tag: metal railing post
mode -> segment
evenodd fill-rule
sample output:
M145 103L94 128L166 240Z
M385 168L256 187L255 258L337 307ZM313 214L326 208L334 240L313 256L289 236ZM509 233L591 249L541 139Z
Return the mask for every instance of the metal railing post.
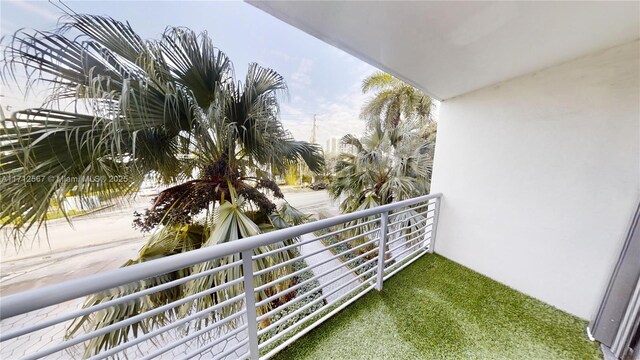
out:
M254 288L252 250L246 250L242 252L244 285L247 324L249 343L249 355L251 360L258 360L259 358L257 319L255 296Z
M384 266L386 251L387 226L388 222L388 211L384 211L386 212L381 213L380 224L379 244L378 257L378 262L377 279L376 290L381 291L383 287L384 275Z
M434 253L435 251L436 234L437 230L438 220L439 222L440 205L441 197L437 197L436 199L435 197L435 209L433 225L431 235L431 240L429 248L429 253Z

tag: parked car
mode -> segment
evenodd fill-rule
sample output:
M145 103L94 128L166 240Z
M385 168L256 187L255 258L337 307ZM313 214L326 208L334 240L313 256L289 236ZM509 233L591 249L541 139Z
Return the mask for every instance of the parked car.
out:
M313 183L310 187L311 189L316 191L321 190L323 190L327 188L328 184L327 184L323 182L315 182L317 183Z

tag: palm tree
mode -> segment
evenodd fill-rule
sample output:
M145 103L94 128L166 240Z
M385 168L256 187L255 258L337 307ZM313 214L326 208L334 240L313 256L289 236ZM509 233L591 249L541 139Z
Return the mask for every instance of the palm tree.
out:
M340 207L343 212L349 212L366 209L426 194L429 192L436 130L436 124L431 117L432 102L430 97L409 85L383 72L376 72L363 81L362 89L364 93L377 91L371 100L366 103L361 112L361 117L367 121L367 133L362 139L350 134L343 137L342 143L350 147L352 151L341 153L334 168L335 175L328 189L331 196L337 200L343 198ZM415 210L396 215L395 221L402 220L398 226L407 228L406 233L416 229L413 227L423 219ZM345 226L361 225L348 232L348 236L356 236L372 230L373 225L365 225L370 219L361 219ZM361 238L356 243L363 243L369 239ZM369 248L363 248L360 252L368 252Z
M363 80L362 88L362 92L366 94L371 92L375 92L374 96L366 103L361 112L361 118L367 121L369 126L373 126L376 122L381 122L383 126L394 128L398 127L402 120L415 120L425 125L431 121L431 112L433 103L430 97L414 87L384 72L376 72Z
M143 40L129 25L107 17L69 13L56 32L20 32L10 38L4 53L4 80L16 79L15 74L22 69L28 74L27 90L39 83L50 84L50 95L42 107L16 112L2 129L0 135L0 175L5 179L28 179L0 183L0 229L9 231L15 240L21 241L29 229L40 229L53 202L62 203L65 194L73 189L81 198L91 195L135 194L146 174L158 174L163 181L180 183L161 192L144 214L137 214L133 225L144 231L154 231L148 242L128 265L241 238L303 222L307 218L285 202L279 208L265 193L284 198L279 188L262 167L283 171L290 165L303 160L312 171L319 172L323 166L321 149L316 145L294 140L278 119L280 96L287 90L284 78L272 70L251 63L244 81L236 81L231 61L214 44L206 33L197 34L186 28L168 27L159 40ZM158 292L122 306L78 319L69 330L69 336L80 330L101 328L148 310L219 285L242 276L241 269L234 267L169 290ZM85 349L84 357L115 346L140 329L145 331L171 320L219 303L242 293L242 283L200 298L191 304L93 339ZM142 281L126 289L95 295L87 299L85 307L239 260L239 254ZM263 269L296 256L289 249L261 259L257 265ZM290 265L256 278L256 287L291 271ZM291 283L286 281L257 295L263 299L288 287ZM242 305L235 302L210 317L225 317ZM292 243L292 238L280 244L256 249L255 255ZM263 314L272 307L268 305L257 310ZM200 175L190 180L195 171Z
M342 143L349 146L353 151L341 153L338 158L333 179L328 188L330 196L336 200L343 198L340 206L341 212L350 212L367 209L418 196L428 193L432 165L431 148L432 144L423 139L420 128L415 126L416 122L405 122L393 129L385 129L378 123L361 139L350 134L343 137ZM355 228L346 232L347 237L355 237L373 231L377 225L369 222L375 218L371 217L356 220L344 226ZM393 222L402 221L398 227L407 227L405 233L409 233L423 218L415 210L396 215ZM350 244L355 247L371 240L371 236L361 237ZM368 247L361 247L357 252L361 254L372 250L372 245ZM403 234L399 232L396 237Z
M393 129L383 129L379 123L363 137L359 138L350 134L343 137L342 143L352 148L353 152L344 152L339 155L335 169L335 176L328 190L334 199L345 198L340 204L342 212L350 212L410 198L428 193L432 164L432 159L431 155L433 143L424 140L420 128L416 126L415 122L406 122Z
M335 167L337 175L330 191L337 197L347 195L346 200L341 204L343 211L352 211L366 203L366 197L370 196L377 204L385 204L395 201L426 194L429 190L433 154L437 129L437 123L433 120L431 112L433 105L431 98L419 90L384 72L376 72L363 80L362 89L364 94L376 91L373 96L365 105L361 111L360 117L367 120L367 135L361 139L349 134L342 139L343 144L351 146L355 152L341 154L339 163Z

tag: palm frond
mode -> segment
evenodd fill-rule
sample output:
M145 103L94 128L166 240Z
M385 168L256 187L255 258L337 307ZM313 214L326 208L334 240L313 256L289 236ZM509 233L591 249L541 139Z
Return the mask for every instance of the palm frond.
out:
M433 138L425 139L422 135L420 122L412 118L393 127L385 127L379 122L370 126L366 135L362 139L352 135L348 135L343 138L342 143L353 146L356 152L339 154L334 170L335 175L327 190L333 199L345 198L340 205L340 209L345 212L355 211L375 201L380 204L386 204L392 201L406 199L426 194L429 190L432 165Z
M73 191L82 197L95 194L107 199L112 194L128 194L136 190L142 180L142 174L126 158L128 151L114 154L113 149L123 144L114 144L114 139L105 135L104 123L93 116L49 110L33 109L15 113L11 120L7 120L0 133L0 150L3 154L3 160L0 164L0 175L5 179L15 179L15 181L3 181L0 185L0 218L5 218L0 228L10 227L15 231L16 239L21 241L20 231L28 231L32 226L41 227L52 204L52 199L61 205L66 193ZM61 212L66 215L66 208L60 207ZM117 174L117 181L112 181Z
M166 60L173 79L179 84L190 91L199 107L205 109L222 97L221 91L222 85L233 79L231 63L227 56L214 46L210 37L204 32L199 35L187 28L168 28L164 33L159 44L163 56Z
M368 126L372 126L381 121L385 126L395 128L403 121L407 121L416 119L423 121L426 119L431 120L431 111L433 106L431 98L419 90L386 73L380 72L376 72L363 80L362 89L364 93L375 92L374 96L366 102L361 111L361 118L367 121Z
M185 297L185 284L136 298L135 300L122 303L115 307L110 307L75 319L68 329L66 337L69 338L81 331L88 332L121 322L129 318L181 299ZM204 227L200 225L182 226L164 227L156 232L145 246L141 249L137 259L127 261L123 266L127 266L175 254L200 248L206 235ZM106 334L95 337L84 346L83 358L87 358L109 349L138 336L139 333L146 333L172 322L180 316L177 308L167 312L163 312ZM148 289L191 275L191 269L187 268L156 276L90 296L85 300L83 307L95 306L124 296ZM216 320L213 314L200 320L201 324Z
M279 228L283 225L287 226L294 225L299 225L307 222L310 216L304 213L292 206L287 202L281 204L276 215L282 220L279 222L281 226Z
M391 86L394 78L390 75L381 71L378 71L371 75L370 75L363 80L362 87L362 92L365 93L372 91L385 89Z

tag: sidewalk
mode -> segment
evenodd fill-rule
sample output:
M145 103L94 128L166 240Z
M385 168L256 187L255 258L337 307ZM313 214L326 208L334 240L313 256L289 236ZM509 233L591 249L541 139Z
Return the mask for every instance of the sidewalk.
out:
M354 274L343 262L336 258L312 269L314 275L318 275L335 267L340 266L339 268L318 279L322 287L323 294L328 294L331 292L356 278ZM310 254L316 251L325 250L304 259L310 268L311 267L334 256L334 254L320 241L315 241L301 246L301 252L303 256ZM325 297L327 302L333 301L360 285L360 281L355 281L331 295ZM312 234L306 234L301 237L301 241L309 240L316 237ZM331 280L341 276L342 278L328 285Z
M138 198L129 205L114 206L95 212L80 215L73 218L70 225L65 218L48 221L40 230L36 237L33 230L28 233L21 247L17 249L13 243L7 241L5 230L0 233L0 237L3 241L0 250L0 262L3 266L8 262L36 256L47 256L57 252L75 249L118 241L144 238L143 234L132 227L133 211L141 211L148 206L149 198Z

